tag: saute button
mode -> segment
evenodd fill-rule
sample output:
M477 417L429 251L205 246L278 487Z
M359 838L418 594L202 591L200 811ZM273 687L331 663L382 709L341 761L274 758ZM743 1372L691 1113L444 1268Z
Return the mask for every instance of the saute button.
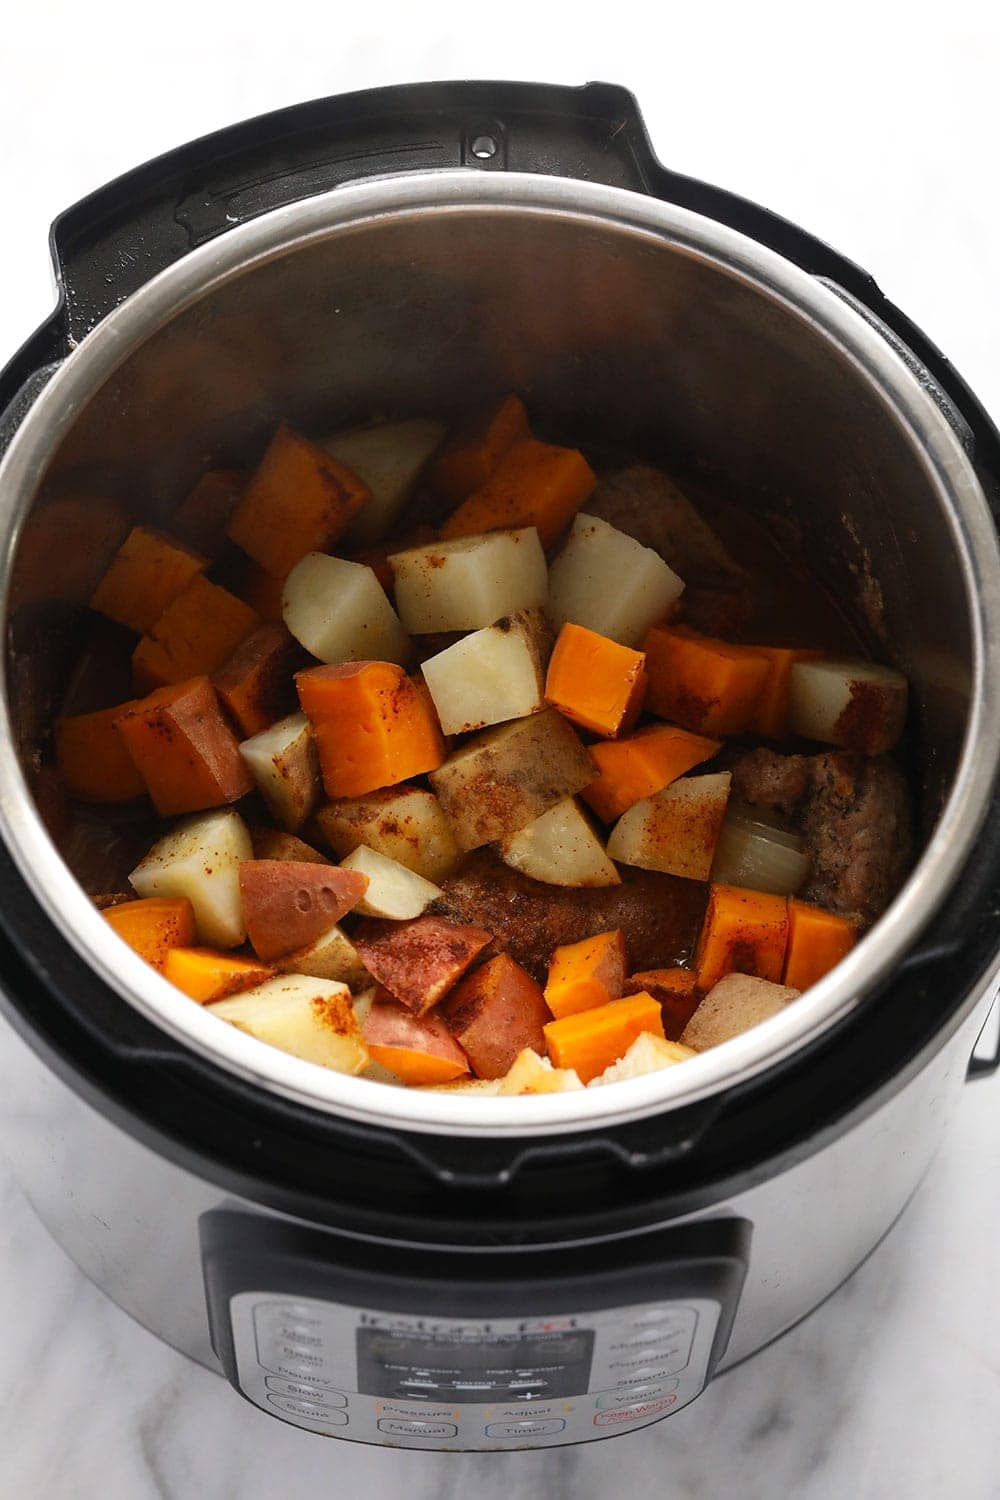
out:
M346 1407L348 1403L346 1395L336 1390L323 1390L305 1383L275 1376L266 1376L265 1383L267 1388L284 1395L330 1407Z
M454 1423L382 1418L377 1424L379 1430L388 1434L402 1436L410 1435L425 1438L443 1439L457 1435L457 1427Z
M289 1396L269 1394L266 1400L279 1410L329 1425L348 1425L348 1414L342 1410L334 1410L309 1402L294 1399Z
M491 1423L485 1427L486 1437L512 1439L558 1433L565 1429L567 1422L563 1419L551 1419L549 1420L529 1420Z

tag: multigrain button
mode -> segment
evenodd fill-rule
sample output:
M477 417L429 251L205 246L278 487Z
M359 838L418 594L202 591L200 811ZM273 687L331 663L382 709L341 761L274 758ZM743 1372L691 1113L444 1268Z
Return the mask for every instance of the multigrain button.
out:
M331 1409L314 1403L295 1399L285 1395L268 1394L267 1401L277 1409L284 1412L328 1425L347 1425L349 1420L346 1411Z
M567 1425L565 1419L550 1419L548 1420L527 1420L491 1423L485 1427L485 1436L493 1438L514 1439L553 1434L563 1431Z
M300 1400L311 1401L323 1406L336 1407L346 1407L348 1403L346 1394L333 1390L324 1390L307 1383L270 1375L265 1378L265 1383L268 1389Z
M454 1423L382 1418L377 1424L379 1430L391 1435L402 1436L415 1436L427 1439L442 1439L457 1436L457 1427Z

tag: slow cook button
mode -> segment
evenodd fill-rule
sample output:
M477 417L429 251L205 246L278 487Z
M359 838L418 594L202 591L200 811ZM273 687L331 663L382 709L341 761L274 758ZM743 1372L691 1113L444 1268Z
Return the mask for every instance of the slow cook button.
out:
M382 1418L377 1424L379 1430L391 1435L402 1436L413 1436L429 1439L442 1439L456 1436L458 1428L454 1423Z
M677 1393L672 1393L660 1399L634 1404L628 1408L598 1411L593 1418L593 1425L603 1427L651 1420L663 1414L677 1402Z
M310 1402L299 1400L283 1395L268 1394L267 1401L277 1409L284 1412L328 1425L347 1425L349 1420L346 1411L332 1409Z
M268 1389L297 1399L315 1402L323 1406L336 1407L347 1407L347 1396L338 1391L321 1389L305 1383L275 1376L266 1376L265 1383Z
M493 1438L514 1439L558 1433L566 1429L566 1421L562 1419L550 1419L548 1420L526 1420L491 1423L485 1427L485 1436Z
M596 1405L599 1410L610 1409L620 1409L641 1402L655 1399L675 1391L680 1383L679 1378L675 1377L668 1380L654 1383L635 1385L630 1385L624 1388L602 1393L598 1397Z

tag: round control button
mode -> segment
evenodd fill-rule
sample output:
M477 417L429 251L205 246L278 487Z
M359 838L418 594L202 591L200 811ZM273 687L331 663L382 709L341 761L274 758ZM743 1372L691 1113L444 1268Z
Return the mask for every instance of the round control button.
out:
M266 1376L265 1383L268 1389L283 1395L329 1407L346 1407L348 1403L346 1394L333 1390L324 1390L306 1383L276 1376Z
M408 1420L389 1418L381 1418L377 1424L379 1430L391 1435L402 1436L415 1436L423 1438L440 1439L456 1436L458 1430L456 1424L445 1422L432 1422L412 1419Z
M349 1420L346 1411L330 1409L311 1402L298 1400L282 1395L268 1394L267 1401L280 1411L329 1425L347 1425Z

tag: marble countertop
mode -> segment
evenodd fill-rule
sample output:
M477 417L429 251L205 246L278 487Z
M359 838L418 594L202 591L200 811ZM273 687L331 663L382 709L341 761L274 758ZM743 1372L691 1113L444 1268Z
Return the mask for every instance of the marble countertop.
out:
M368 14L290 0L277 9L252 0L239 8L177 0L153 38L138 35L133 8L112 0L77 7L42 0L7 19L0 63L0 149L7 211L1 244L0 359L17 347L52 305L45 232L55 212L117 173L189 137L293 100L403 79L473 76L622 81L637 93L660 155L675 168L730 186L804 224L861 262L951 356L994 413L1000 413L996 284L1000 230L995 181L995 83L1000 69L1000 24L984 6L959 0L930 27L899 29L897 5L845 3L834 17L791 4L656 9L624 0L602 19L582 11L572 27L542 6L508 0L497 18L467 4L386 0ZM540 1454L447 1458L338 1445L274 1422L239 1400L226 1384L155 1341L87 1283L46 1235L0 1166L0 1493L58 1500L260 1500L272 1496L408 1494L409 1500L642 1497L826 1500L996 1500L1000 1479L1000 1077L970 1086L927 1181L888 1240L832 1299L777 1344L716 1381L688 1411L626 1440Z

